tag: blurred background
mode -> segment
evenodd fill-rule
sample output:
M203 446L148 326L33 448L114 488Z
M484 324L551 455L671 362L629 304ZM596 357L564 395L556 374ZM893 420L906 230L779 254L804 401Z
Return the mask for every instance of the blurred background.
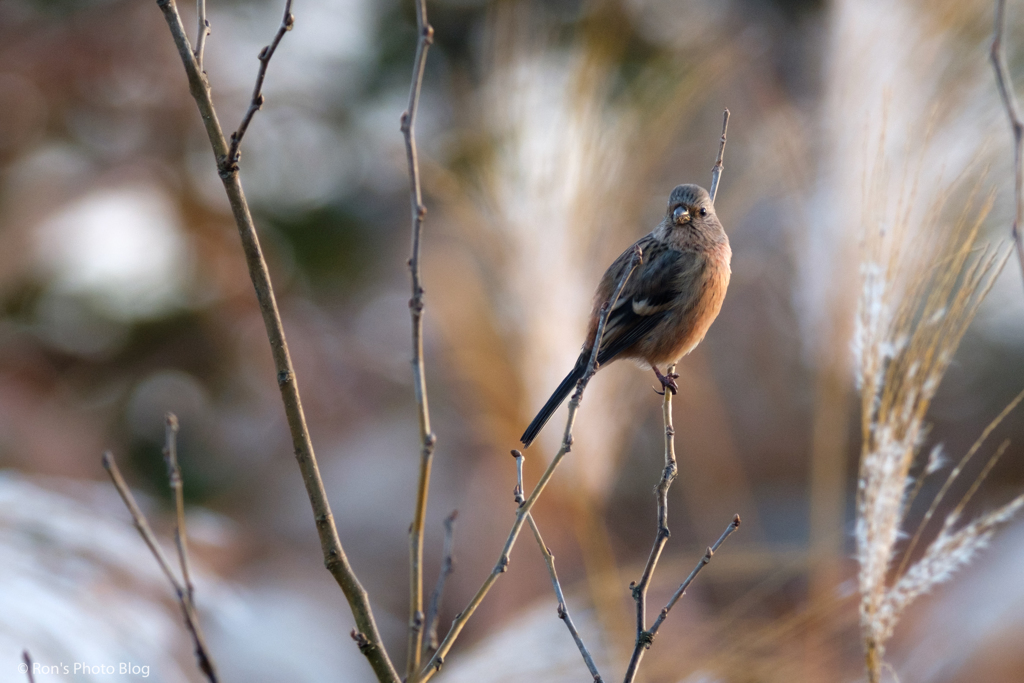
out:
M1007 241L1012 207L1011 138L988 60L993 8L989 0L430 0L436 44L429 53L418 130L426 200L425 247L427 377L437 448L427 527L427 587L438 574L444 517L457 508L456 563L441 617L441 634L493 566L513 518L514 449L520 432L577 357L594 288L607 263L661 220L669 191L679 182L709 184L725 106L733 113L717 210L733 245L733 278L723 311L702 345L681 363L675 414L680 474L670 493L671 538L650 593L654 613L737 512L745 521L670 616L640 670L644 681L854 681L863 677L851 535L860 430L851 339L858 294L864 171L876 154L920 168L917 195L924 203L949 195L951 180L987 169L981 190L997 192L985 239ZM164 412L177 413L199 605L212 651L225 681L369 681L371 671L349 638L352 614L326 570L288 435L264 330L214 160L164 19L155 4L116 0L3 0L0 20L0 681L17 681L22 647L40 663L146 664L157 681L200 681L172 594L100 468L100 452L112 449L165 541L171 542L170 501L161 454ZM268 71L264 104L245 137L240 171L272 273L314 443L343 543L373 602L383 635L402 668L407 610L407 528L413 512L418 450L410 366L408 180L398 118L406 105L416 36L412 1L302 0ZM571 454L535 510L578 623L607 680L619 678L634 639L629 581L638 579L656 532L654 488L661 474L663 428L652 374L624 363L602 370L586 393ZM900 626L887 658L903 683L1024 679L1024 526L1016 524L962 576L914 607ZM523 536L509 567L457 643L438 681L582 681L589 675L557 615L548 575L531 537ZM1024 384L1024 291L1018 262L1011 260L965 339L931 412L929 440L957 459ZM282 3L209 0L208 73L221 123L231 131L248 105L260 50L278 29ZM992 437L1014 441L969 507L974 514L1003 503L1024 487L1024 415L1013 413ZM564 407L526 455L528 486L557 449ZM1011 6L1008 46L1012 71L1024 69L1024 11ZM180 7L194 41L194 7Z

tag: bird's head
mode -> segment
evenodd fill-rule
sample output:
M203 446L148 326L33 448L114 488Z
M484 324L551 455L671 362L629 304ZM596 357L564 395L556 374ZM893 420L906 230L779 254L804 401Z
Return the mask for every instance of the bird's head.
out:
M689 241L702 238L717 241L725 235L715 212L714 205L708 192L703 188L694 184L678 185L670 195L665 219L663 223L666 238L673 241Z

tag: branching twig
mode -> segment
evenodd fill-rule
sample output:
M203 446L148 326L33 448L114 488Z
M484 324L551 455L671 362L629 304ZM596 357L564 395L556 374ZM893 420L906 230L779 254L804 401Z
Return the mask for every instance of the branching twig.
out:
M996 0L993 37L990 54L995 73L997 85L1011 126L1014 140L1014 215L1011 234L1015 245L1022 272L1024 276L1024 237L1021 233L1021 222L1024 211L1024 151L1024 122L1021 118L1018 101L1013 86L1003 47L1003 38L1005 34L1005 0Z
M26 673L29 683L34 683L33 662L30 654L27 649L23 649L22 658L24 664L26 668Z
M636 604L636 639L633 652L625 676L625 682L630 683L635 677L637 669L645 651L650 646L654 635L646 630L646 596L650 581L665 545L670 535L667 519L668 515L668 491L677 475L677 465L674 446L674 430L672 412L672 392L665 390L663 400L664 444L664 456L665 464L662 476L657 488L658 527L654 543L640 581L631 584L631 592ZM671 377L675 366L669 366L666 371Z
M516 541L523 525L533 506L547 485L560 462L571 449L573 441L572 431L583 393L597 369L597 355L610 310L614 307L625 284L643 258L640 249L636 248L629 266L624 272L611 299L603 305L593 348L586 372L579 381L568 405L568 415L561 446L541 477L532 493L518 508L516 518L497 563L467 607L457 616L444 640L421 673L420 680L424 683L438 671L453 643L500 575L507 570L510 552Z
M555 567L553 554L544 542L535 519L531 514L526 516L548 569L557 600L557 615L564 622L575 642L592 676L595 683L602 683L603 680L593 658L583 642L570 616L562 588L559 581ZM516 504L522 504L525 500L522 495L523 487L523 462L525 458L521 452L513 449L512 453L517 463L517 485L514 492Z
M422 225L426 210L423 203L415 131L415 127L428 49L433 42L433 30L427 19L426 0L417 0L416 5L418 39L407 110L401 115L401 127L407 152L411 199L412 253L409 262L411 277L412 295L409 303L412 325L412 364L415 398L417 402L420 432L420 465L414 518L410 530L410 606L406 677L408 683L415 683L421 662L423 634L423 597L422 574L423 535L432 461L437 437L431 432L423 356L423 317L424 303L420 267L420 253Z
M195 58L201 71L203 68L203 64L206 40L210 33L210 25L206 15L206 0L197 0L197 10L198 26L196 46L194 52Z
M174 40L187 75L191 94L195 100L208 135L238 230L270 344L294 452L310 501L327 569L333 576L349 602L358 630L367 645L360 647L380 681L398 683L399 678L383 646L366 592L354 572L342 547L321 477L305 419L296 378L268 270L235 164L214 107L209 86L193 54L174 0L157 0Z
M176 511L176 517L175 540L187 599L194 608L193 596L194 590L191 577L185 522L183 488L180 468L177 457L177 443L176 439L179 426L177 418L173 413L167 413L165 417L165 445L163 453L168 471L169 485L174 495Z
M134 497L122 476L114 460L112 453L108 451L103 454L102 463L131 515L134 525L147 545L174 589L185 620L186 626L192 638L199 668L211 683L216 683L217 679L214 664L208 653L207 647L202 633L191 597L191 593L174 574L170 564L151 529L146 518L137 504ZM186 567L186 561L182 558L182 566Z
M455 522L459 513L455 509L444 521L445 533L443 547L441 568L437 583L430 597L425 624L426 641L424 647L424 653L428 647L432 650L436 650L438 645L437 636L437 621L444 589L447 580L454 570L455 562L453 551Z
M713 555L729 536L740 526L741 522L739 515L735 515L733 520L713 546L709 547L701 559L685 580L679 587L662 610L649 632L652 640L672 608L683 595L688 587L703 567L710 562Z
M636 604L636 640L624 679L625 683L630 683L634 680L644 653L651 645L657 630L668 611L699 570L701 564L694 571L661 614L655 625L650 631L646 630L646 597L650 582L670 533L668 526L668 492L678 472L674 443L674 431L672 411L672 392L665 391L663 401L664 443L664 456L665 464L662 476L657 488L658 527L654 543L640 581L631 583L630 588ZM718 154L712 170L712 179L709 193L712 203L715 200L724 163L724 152L727 139L727 130L730 114L726 108L723 114L723 123ZM715 545L717 549L734 527L730 527ZM675 366L669 366L666 373L671 377ZM710 558L710 548L703 561L704 565ZM734 518L734 525L739 525L739 515Z
M692 571L673 594L655 621L650 630L643 632L631 659L624 681L630 683L634 680L639 662L642 658L642 651L650 647L660 627L667 617L669 612L683 595L702 568L709 563L713 555L730 535L741 525L740 516L737 514L720 537L712 546L708 547L705 553Z
M730 113L726 108L723 115L723 125L718 156L712 170L712 180L709 192L710 198L713 204L717 194L721 174L724 168L723 162L724 160L724 151L726 143L726 136Z
M237 130L231 134L230 147L227 157L227 163L236 171L239 158L239 148L243 137L254 115L262 106L264 102L262 91L263 84L269 63L278 45L286 32L291 30L294 25L294 17L290 11L292 0L285 0L285 7L282 22L272 41L259 52L258 59L260 64L250 104Z

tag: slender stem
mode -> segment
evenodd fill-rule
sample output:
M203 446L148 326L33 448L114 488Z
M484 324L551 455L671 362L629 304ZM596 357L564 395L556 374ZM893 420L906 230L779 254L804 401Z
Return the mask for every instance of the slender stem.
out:
M428 498L431 468L437 438L431 431L423 354L423 328L424 290L422 286L420 260L422 226L426 208L423 203L415 127L428 50L433 41L433 28L428 24L426 0L417 0L416 7L418 38L407 109L401 116L401 128L406 146L410 184L412 236L412 253L409 262L412 292L409 304L412 326L412 367L420 430L420 464L414 517L410 530L410 588L406 678L409 683L415 683L420 668L423 645L423 586L422 573L424 524Z
M881 679L882 659L881 649L873 637L866 638L865 655L865 661L868 683L879 683Z
M996 0L993 38L990 51L990 57L995 73L998 89L1010 123L1014 140L1014 215L1011 232L1022 271L1024 276L1024 236L1021 231L1021 220L1024 213L1024 140L1024 122L1021 118L1019 106L1010 75L1003 46L1003 38L1005 34L1005 0Z
M725 108L723 116L723 125L718 156L712 170L712 178L711 187L709 193L712 203L714 203L717 193L721 174L724 168L723 163L727 129L730 116L729 110Z
M644 652L650 645L654 636L646 630L646 597L650 582L665 545L670 535L668 524L668 491L678 473L674 444L674 429L672 411L672 391L664 391L663 403L664 441L664 459L665 463L661 479L657 487L657 530L654 543L640 581L631 584L632 595L636 604L636 636L634 648L625 676L626 683L634 679ZM671 376L674 370L674 365L668 367L666 373Z
M290 11L292 0L285 0L284 15L280 26L271 43L263 48L257 56L260 63L250 103L237 130L231 134L229 151L227 155L227 163L236 170L240 155L239 149L243 137L256 112L262 107L264 100L262 89L269 63L285 33L291 30L294 25L294 17Z
M572 431L585 388L597 370L597 354L610 311L619 297L623 288L635 269L642 262L642 251L636 247L629 268L625 270L611 299L603 304L594 345L586 371L578 383L568 405L568 415L561 446L541 477L532 493L518 508L514 522L495 567L485 580L466 608L457 616L444 640L420 674L420 681L424 683L440 670L445 657L462 630L500 575L507 570L510 552L516 541L523 525L533 506L544 490L564 456L570 452L573 441Z
M22 659L26 669L26 673L29 683L34 683L33 662L30 654L28 650L24 649L22 653Z
M514 499L516 503L520 505L525 502L524 491L524 465L525 457L520 450L513 449L511 453L516 462L517 474L517 483L514 492Z
M210 682L214 683L218 680L213 661L209 654L188 589L176 577L146 518L138 506L112 455L109 451L103 454L102 463L131 515L134 524L175 591L188 630L192 638L199 668Z
M455 522L459 513L455 509L444 521L445 533L443 547L441 569L437 582L429 600L425 628L426 637L424 647L425 652L427 648L436 649L438 645L437 636L437 622L444 589L447 580L454 571L455 562L453 552Z
M197 11L198 25L196 46L194 52L195 58L201 71L203 68L203 64L206 40L210 33L210 25L206 15L206 0L197 0Z
M176 516L175 539L187 600L194 606L194 588L191 577L185 521L183 489L181 472L177 456L177 436L179 425L177 417L172 413L167 413L165 417L165 445L163 454L168 471L169 485L175 498Z
M554 556L544 542L534 517L530 514L527 519L548 569L557 600L557 613L559 617L565 624L576 644L592 676L595 683L602 683L602 678L592 656L582 640L569 613L563 591L555 569ZM516 502L521 503L525 501L522 497L523 485L523 466L524 455L519 451L514 449L513 454L517 462L517 475L518 483L515 490Z
M133 523L161 568L166 577L178 594L185 594L184 589L171 569L171 565L155 537L146 518L138 506L117 465L112 453L108 451L102 455L102 464L132 517Z
M295 455L310 501L327 568L348 600L358 631L360 648L381 682L398 683L399 678L381 641L367 594L350 564L339 539L334 519L322 481L302 407L300 394L269 274L237 170L237 164L229 160L229 148L212 102L210 89L192 52L174 0L158 0L186 71L192 96L195 100L205 126L239 233L249 272L252 280L270 344Z
M943 484L930 503L911 539L903 553L903 557L894 575L897 578L902 576L923 533L945 496L966 466L978 452L987 439L998 426L1024 399L1024 392L1021 392L988 424L976 440L960 460L952 469Z
M740 526L741 522L739 515L735 515L733 520L715 543L707 549L699 562L669 600L650 629L651 639L655 636L672 608L684 594L686 590L704 566L709 563L713 555L729 536Z
M699 570L710 558L710 548L702 562L693 572L661 614L650 631L646 629L646 601L649 584L670 534L668 526L668 491L676 477L678 470L674 445L674 429L672 413L672 392L665 390L663 399L664 445L665 466L657 488L658 524L655 540L640 581L631 583L630 587L636 606L636 636L634 648L624 678L625 683L630 683L634 680L645 651L649 648L660 625L669 610ZM730 111L725 109L723 115L722 133L717 158L712 170L712 179L709 193L712 203L716 198L721 175L724 168L724 155ZM716 544L716 549L739 523L738 514L728 530ZM667 368L667 374L671 376L674 370L674 365Z

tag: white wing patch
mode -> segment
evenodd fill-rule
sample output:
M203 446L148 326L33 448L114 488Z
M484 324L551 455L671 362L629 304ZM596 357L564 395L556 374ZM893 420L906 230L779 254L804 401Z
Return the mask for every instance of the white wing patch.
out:
M638 300L634 299L632 302L632 309L635 314L641 316L648 316L663 311L665 308L664 304L660 306L650 304L648 299L642 299Z

